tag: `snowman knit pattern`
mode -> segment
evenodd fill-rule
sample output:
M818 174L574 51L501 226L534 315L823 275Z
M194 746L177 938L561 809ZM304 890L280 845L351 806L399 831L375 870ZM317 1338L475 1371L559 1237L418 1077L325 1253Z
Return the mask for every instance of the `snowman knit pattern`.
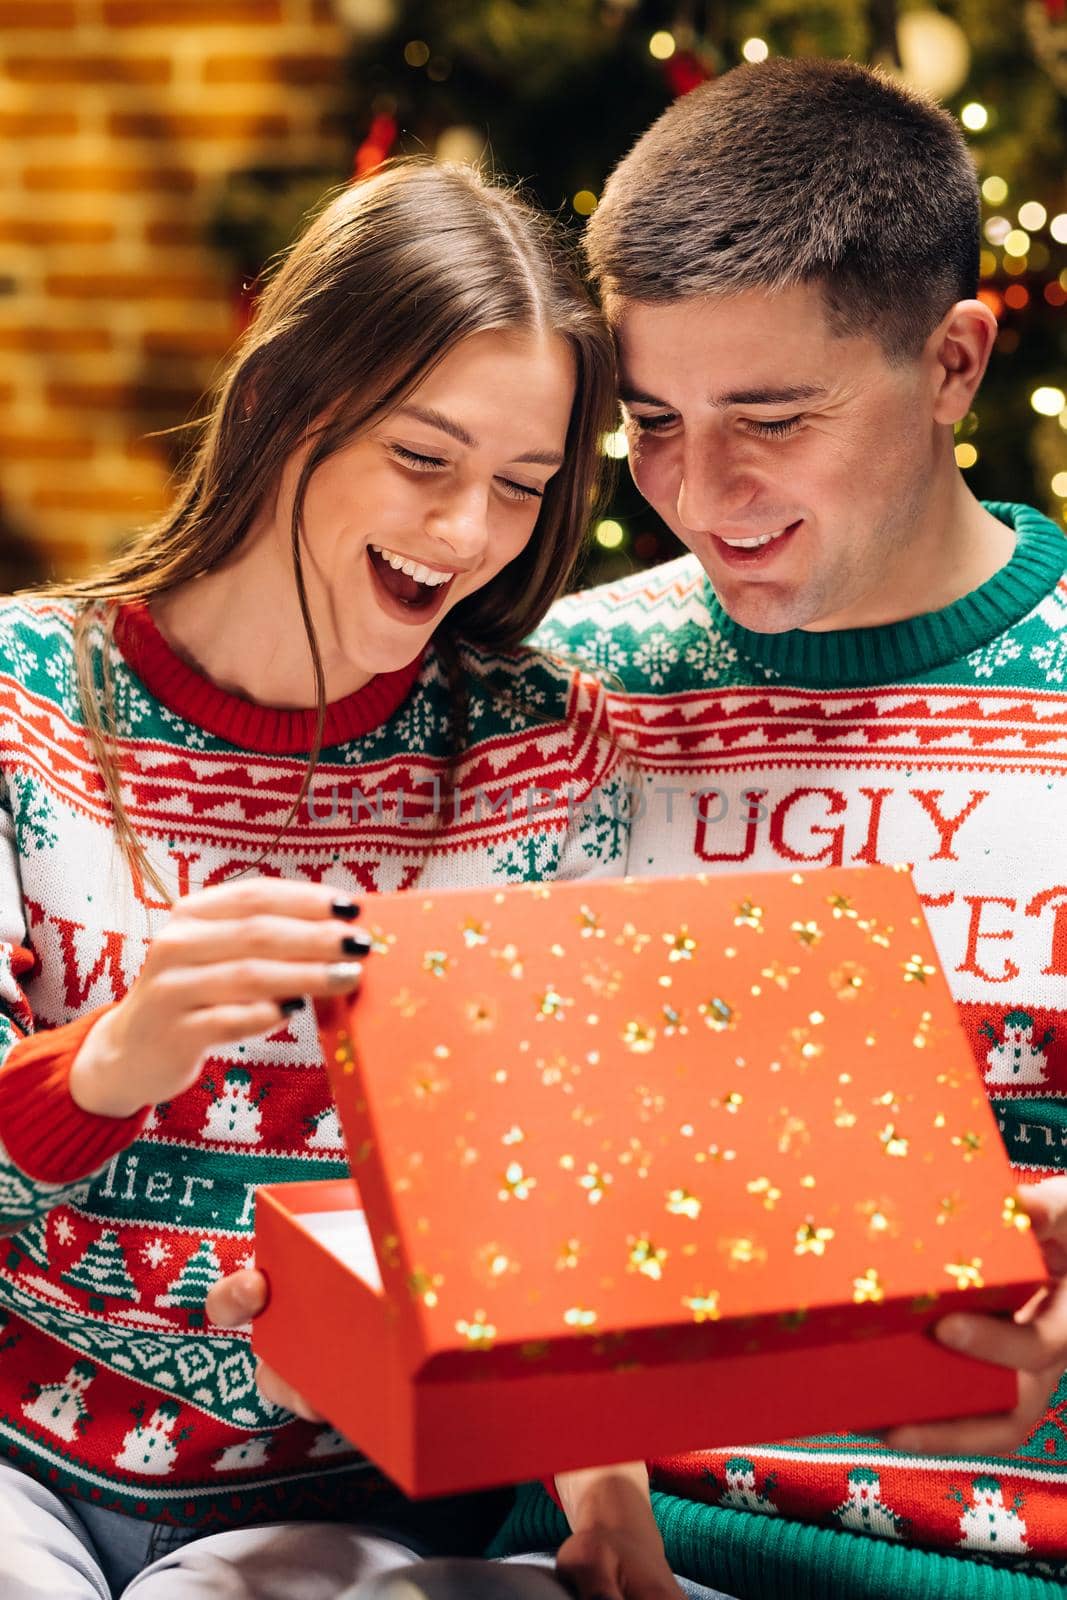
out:
M1020 1182L1067 1172L1067 625L1067 544L1060 529L1029 507L999 504L988 508L1017 533L1014 556L985 586L943 611L873 630L759 635L732 622L693 556L559 602L536 638L546 646L582 657L622 690L615 707L622 738L634 746L642 784L631 828L630 873L810 871L820 866L910 862L944 969ZM860 1544L852 1569L843 1530L1067 1576L1067 1379L1028 1438L1010 1457L919 1458L888 1450L878 1438L839 1434L757 1446L743 1442L657 1464L653 1481L667 1494L716 1508L716 1524L700 1523L702 1548L784 1550L789 1521L796 1526L797 1552L813 1525L842 1532L821 1581L772 1588L777 1595L884 1593L864 1569L873 1547ZM742 1567L687 1568L679 1545L674 1564L731 1592L747 1592ZM540 1528L530 1535L535 1548L550 1532ZM892 1226L891 1210L873 1207Z
M309 1006L260 1037L209 1052L197 1082L181 1096L122 1121L79 1111L68 1091L69 1066L95 1018L127 992L170 909L120 859L102 778L92 757L76 690L70 604L37 598L0 603L0 1232L0 1424L0 1451L58 1491L131 1515L210 1528L302 1516L385 1522L401 1497L334 1429L297 1420L258 1393L248 1331L206 1327L204 1296L219 1276L251 1263L256 1185L343 1176L348 1164ZM470 734L450 791L450 696L433 648L419 661L330 706L313 788L281 840L273 842L299 789L314 731L314 713L269 710L222 691L171 651L144 606L121 612L112 657L124 803L153 864L175 898L247 872L328 883L343 897L407 887L458 887L621 872L626 844L618 760L598 685L529 651L498 657L467 650Z

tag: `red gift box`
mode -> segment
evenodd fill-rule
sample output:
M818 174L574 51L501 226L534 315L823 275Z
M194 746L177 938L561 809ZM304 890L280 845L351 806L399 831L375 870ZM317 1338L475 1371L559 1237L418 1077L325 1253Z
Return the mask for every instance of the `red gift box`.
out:
M1039 1250L1013 1198L1013 1175L908 874L874 868L731 877L628 880L378 896L363 903L375 944L358 997L320 1006L320 1033L356 1180L261 1188L257 1203L257 1255L271 1282L271 1304L255 1325L255 1349L411 1495L449 1492L602 1463L747 1441L1012 1409L1016 1375L945 1350L929 1331L948 1310L1016 1310L1046 1278Z

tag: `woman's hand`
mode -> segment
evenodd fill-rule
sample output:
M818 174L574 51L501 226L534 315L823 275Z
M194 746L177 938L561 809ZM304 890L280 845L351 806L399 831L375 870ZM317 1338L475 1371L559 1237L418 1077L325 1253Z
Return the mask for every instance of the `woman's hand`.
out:
M179 1095L196 1081L204 1055L212 1048L277 1028L285 1016L303 1007L305 995L322 996L348 991L359 985L360 959L370 948L369 936L346 926L359 912L353 901L326 886L264 877L203 890L179 901L165 926L151 944L145 963L125 998L99 1018L84 1040L70 1071L70 1094L85 1111L120 1118Z
M935 1332L944 1345L975 1358L1017 1370L1019 1400L1013 1412L893 1429L885 1436L890 1447L911 1452L942 1454L1006 1455L1019 1447L1043 1417L1067 1367L1067 1178L1058 1177L1019 1187L1017 1193L1043 1252L1051 1281L1009 1320L995 1316L954 1313L938 1323Z
M269 1298L267 1281L263 1273L254 1268L238 1270L216 1281L208 1292L205 1307L208 1320L221 1328L240 1328L265 1309ZM310 1406L300 1394L263 1363L258 1362L256 1372L257 1385L267 1400L309 1421L320 1422L326 1420Z
M554 1483L573 1532L557 1552L557 1573L579 1600L680 1600L681 1592L669 1567L651 1506L647 1471L643 1462L557 1474Z

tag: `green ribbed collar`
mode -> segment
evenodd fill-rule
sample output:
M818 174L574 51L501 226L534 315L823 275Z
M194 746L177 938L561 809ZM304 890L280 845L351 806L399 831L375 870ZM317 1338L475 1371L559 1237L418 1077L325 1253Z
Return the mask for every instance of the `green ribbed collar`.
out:
M1067 570L1067 539L1057 526L1037 510L1022 504L983 502L990 513L1015 530L1018 542L1010 559L988 582L944 609L879 627L821 632L798 629L776 634L759 633L742 627L726 614L707 577L704 582L708 607L715 627L744 657L788 683L808 687L855 687L907 680L936 670L981 648L1027 615L1051 590Z

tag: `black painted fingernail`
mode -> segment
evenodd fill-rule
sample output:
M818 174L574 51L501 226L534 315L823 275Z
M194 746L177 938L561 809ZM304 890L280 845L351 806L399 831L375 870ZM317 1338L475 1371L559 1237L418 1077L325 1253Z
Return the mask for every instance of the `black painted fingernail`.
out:
M361 931L355 934L343 937L340 942L342 954L347 956L362 957L370 953L372 946L372 938L367 934Z
M281 1000L279 1003L279 1008L284 1016L289 1016L306 1008L306 1001L304 997L293 997Z
M345 899L339 899L332 902L330 907L331 915L346 921L356 920L360 916L361 908L356 902Z

